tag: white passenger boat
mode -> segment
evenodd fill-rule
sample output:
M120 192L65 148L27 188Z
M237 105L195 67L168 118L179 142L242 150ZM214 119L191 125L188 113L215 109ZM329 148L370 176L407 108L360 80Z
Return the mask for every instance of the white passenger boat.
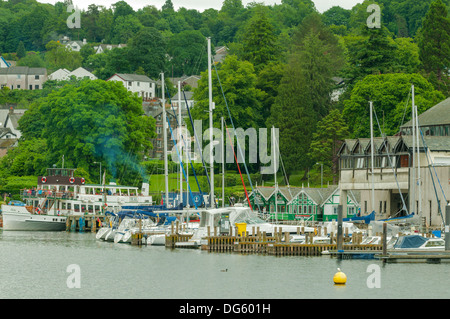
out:
M3 225L3 230L20 230L53 231L66 230L66 216L91 214L100 215L104 214L106 210L111 211L119 211L123 206L134 207L152 205L152 196L148 196L148 183L143 183L141 191L138 187L117 185L112 182L108 185L92 184L85 184L85 178L73 176L75 169L49 168L46 176L38 176L37 188L21 190L22 202L13 201L7 204L2 205Z

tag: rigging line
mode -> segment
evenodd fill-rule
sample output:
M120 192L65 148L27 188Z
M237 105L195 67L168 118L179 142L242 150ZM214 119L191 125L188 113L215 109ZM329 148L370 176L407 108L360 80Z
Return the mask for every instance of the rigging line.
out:
M193 132L194 132L194 137L199 150L200 156L202 161L202 165L205 171L209 187L209 190L211 187L211 183L209 177L208 171L204 160L202 151L200 145L197 135L194 125L192 117L190 111L186 96L184 90L183 92L184 97L186 105L186 106L190 120Z
M244 161L244 167L246 171L247 177L249 181L250 186L252 190L252 193L254 190L253 185L249 174L245 160L245 158L242 152L242 148L240 146L239 140L237 135L236 132L233 120L231 114L224 92L219 76L217 69L215 64L213 63L221 90L225 103L227 109L231 124L233 128L233 133L235 137L236 135L237 146L241 156Z
M171 134L172 135L172 139L174 143L178 158L179 158L180 163L183 173L184 177L186 180L187 181L186 175L181 157L178 151L177 143L176 142L173 132L171 128L170 122L167 114L166 116ZM193 202L196 209L197 209L197 205L194 199L189 182L187 182L187 185L189 189L191 199ZM168 206L168 203L167 204Z
M236 154L233 146L233 152L236 162L239 172L244 189L245 193L250 209L253 210L250 201L246 188L245 183L243 179L239 164L237 160ZM227 125L225 123L226 130L231 144L232 140L231 137L229 133Z
M407 100L405 104L403 116L399 127L401 127L403 125L405 116L406 114L407 107L409 102L411 91L412 90L408 90L408 95Z
M196 175L194 167L191 160L189 152L187 150L188 159L194 174L195 179L200 193L203 194L198 180ZM186 142L184 139L183 135L181 135L182 139L183 140L185 149L188 150L186 143ZM170 94L167 90L168 98L171 102ZM178 126L179 126L177 117L175 116L176 121ZM167 120L169 120L168 116L166 113ZM186 178L186 182L189 183L189 182ZM173 107L172 101L171 103L172 107ZM170 124L169 125L170 127ZM178 152L178 149L177 150Z
M387 145L386 146L386 150L390 166L394 174L394 178L395 178L398 189L403 205L403 208L406 212L408 216L408 210L402 193L397 178L392 162ZM373 112L375 115L376 120L381 134L382 134L382 132L380 124L377 117L375 108L372 104L373 108ZM391 217L395 217L398 213L393 216ZM373 148L373 145L370 146Z

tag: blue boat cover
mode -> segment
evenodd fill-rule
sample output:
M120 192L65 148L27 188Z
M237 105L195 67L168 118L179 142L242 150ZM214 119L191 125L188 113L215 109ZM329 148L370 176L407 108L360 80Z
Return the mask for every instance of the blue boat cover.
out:
M369 224L371 220L372 221L375 220L375 214L374 210L371 214L364 216L359 216L347 218L343 218L343 221L347 222L356 221L364 221L364 223Z
M398 239L394 246L394 248L417 248L424 244L428 239L422 236L418 235L410 235L406 236L403 236Z

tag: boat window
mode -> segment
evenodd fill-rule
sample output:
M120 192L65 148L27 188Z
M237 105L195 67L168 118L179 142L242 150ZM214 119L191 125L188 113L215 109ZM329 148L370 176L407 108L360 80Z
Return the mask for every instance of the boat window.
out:
M249 209L245 209L247 210L242 210L242 211L238 213L234 221L234 223L240 223L255 224L266 223L261 219L254 213Z
M78 204L74 204L74 211L79 212L80 208L80 205Z
M444 240L431 240L426 243L425 247L431 247L444 246L445 244Z

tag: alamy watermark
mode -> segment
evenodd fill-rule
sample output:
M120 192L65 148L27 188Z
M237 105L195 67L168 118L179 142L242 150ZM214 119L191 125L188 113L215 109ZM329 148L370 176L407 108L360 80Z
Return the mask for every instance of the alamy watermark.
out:
M367 19L366 21L368 28L381 28L381 9L379 5L375 4L370 4L367 8L367 13L371 13Z
M66 271L66 272L71 274L66 278L66 284L69 289L76 288L81 288L81 270L79 265L75 264L71 264L67 266Z
M76 6L75 8L72 4L67 6L67 12L69 12L71 13L67 19L66 22L67 26L69 29L78 28L78 29L81 28L81 12Z
M233 130L227 129L223 135L221 130L217 128L212 128L212 142L210 136L211 128L206 129L203 134L196 134L192 137L189 131L185 128L181 129L177 128L173 132L171 139L175 139L175 144L171 151L171 155L172 161L179 163L180 159L186 163L211 163L211 156L214 163L236 163L234 162L242 163L246 162L251 164L260 163L260 174L273 174L278 171L280 162L279 151L279 128L270 129L270 137L267 128L261 128L257 129L253 128L244 129L240 128ZM202 121L198 120L194 121L194 132L202 132Z

